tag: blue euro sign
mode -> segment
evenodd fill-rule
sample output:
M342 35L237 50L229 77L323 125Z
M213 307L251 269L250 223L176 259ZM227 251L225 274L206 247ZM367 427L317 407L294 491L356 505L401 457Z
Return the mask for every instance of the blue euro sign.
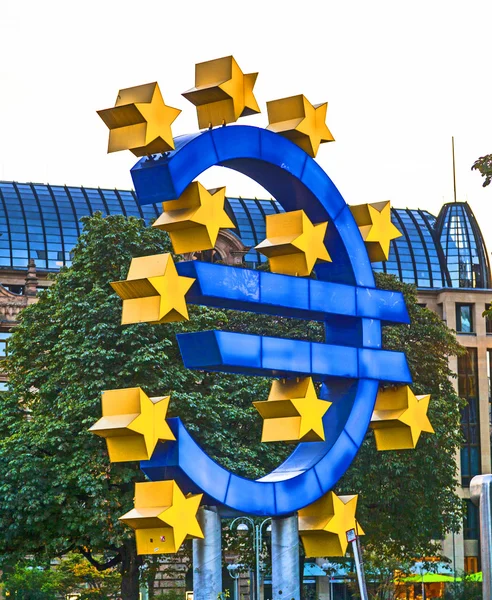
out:
M401 294L376 289L371 265L361 236L349 208L333 183L317 163L295 144L275 133L255 127L232 125L176 138L176 150L165 155L141 159L131 171L139 203L146 204L176 199L195 178L212 166L223 166L245 174L267 189L286 211L303 209L312 222L329 221L325 243L333 262L316 266L316 280L198 262L177 263L178 273L197 279L186 298L191 303L324 322L327 342L319 343L217 331L209 331L179 335L178 342L185 366L194 369L273 377L310 376L322 382L321 397L333 403L323 419L326 442L300 443L286 461L269 474L256 481L241 478L214 462L192 438L179 418L168 420L177 441L159 444L151 459L140 464L150 480L176 479L185 491L203 492L207 503L217 505L224 515L242 514L279 516L291 514L315 501L332 489L348 468L361 445L370 422L380 382L412 383L405 354L383 350L381 346L381 323L409 323L408 314Z

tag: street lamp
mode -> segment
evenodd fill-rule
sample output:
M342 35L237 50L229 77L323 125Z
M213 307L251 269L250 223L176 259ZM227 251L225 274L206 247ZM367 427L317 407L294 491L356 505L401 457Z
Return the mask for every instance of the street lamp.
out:
M240 574L243 569L244 565L240 564L228 564L227 567L229 574L234 581L234 600L239 600L239 581Z
M235 518L230 525L231 532L235 528L237 532L244 535L250 532L249 522L253 536L253 550L255 554L255 587L254 600L260 600L261 576L261 567L260 556L263 539L263 528L268 523L266 530L266 532L271 531L271 518L264 519L260 524L256 524L250 517L244 516Z

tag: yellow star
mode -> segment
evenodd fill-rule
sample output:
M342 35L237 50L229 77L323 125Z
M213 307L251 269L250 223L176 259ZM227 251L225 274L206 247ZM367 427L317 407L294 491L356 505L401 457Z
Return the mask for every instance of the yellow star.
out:
M244 74L233 57L229 56L201 63L195 65L195 87L181 94L197 107L197 112L200 129L221 125L237 121L241 117L261 112L253 93L253 89L258 73Z
M202 494L196 495L186 498L177 484L174 482L173 497L173 504L159 515L159 518L165 523L173 528L175 546L178 549L187 537L203 538L204 537L196 517L197 512L199 508Z
M303 210L294 211L266 216L266 239L255 248L269 258L271 272L301 276L309 276L312 271L317 260L332 261L324 243L324 239L328 223L324 222L314 225L307 216Z
M123 281L111 282L111 286L123 300L122 324L127 324L145 322L153 324L185 320L189 319L185 296L195 279L178 275L171 254L167 253L132 259L127 279Z
M299 524L299 532L307 557L344 556L348 545L346 532L355 528L359 535L365 535L355 519L358 495L338 496L333 492L329 492L314 503L300 510L298 514Z
M174 480L164 481L135 483L135 508L118 519L136 531L137 554L151 554L174 553L178 551L185 539L204 537L196 516L203 494L191 495L186 498Z
M427 415L430 399L430 395L415 396L408 386L402 386L395 389L379 390L370 425L374 431L376 446L379 451L390 450L414 449L422 432L435 433Z
M161 397L149 398L140 387L115 390L109 390L102 393L102 417L88 430L106 439L110 462L119 462L145 460L150 460L158 441L176 440L166 421L170 397Z
M390 248L390 241L399 237L402 235L391 220L391 209L389 200L377 203L352 206L350 207L351 211L358 226L367 249L371 262L379 262L388 260Z
M220 228L235 228L234 224L224 210L225 194L225 187L214 190L207 190L198 182L192 182L178 199L163 203L163 213L152 226L169 232L174 251L179 254L203 250L214 249Z
M267 129L280 134L294 142L313 158L317 155L321 143L335 141L326 124L327 103L312 105L303 94L267 102L267 107L269 123Z
M323 417L332 403L317 398L313 382L311 377L295 380L274 381L267 401L253 402L255 407L263 418L262 442L285 441L294 441L310 442L312 441L325 441Z
M110 130L109 138L108 153L128 149L137 156L143 156L158 153L163 153L175 148L171 129L171 125L180 113L181 110L165 105L158 84L155 82L143 85L120 90L114 108L97 111L99 115Z

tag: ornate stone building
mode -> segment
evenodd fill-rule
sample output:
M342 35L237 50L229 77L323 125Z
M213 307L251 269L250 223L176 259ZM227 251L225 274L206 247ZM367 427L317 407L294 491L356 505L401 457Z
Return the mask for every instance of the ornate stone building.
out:
M12 272L3 274L3 283L0 287L0 359L6 356L8 340L12 328L16 325L19 312L24 308L36 301L38 289L38 281L34 260L29 260L27 273ZM0 391L6 389L7 378L4 372L0 370Z

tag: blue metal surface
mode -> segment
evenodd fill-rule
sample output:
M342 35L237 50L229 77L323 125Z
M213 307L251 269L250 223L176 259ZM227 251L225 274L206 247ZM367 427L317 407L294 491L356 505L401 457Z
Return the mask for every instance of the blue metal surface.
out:
M265 516L290 514L299 508L310 504L332 488L345 471L345 465L362 442L369 423L366 410L367 398L377 393L378 382L360 380L358 385L353 383L348 387L344 387L345 402L339 402L337 406L349 415L344 424L339 420L335 439L309 444L300 444L287 460L270 474L257 481L250 481L229 472L205 454L198 444L192 438L179 418L167 419L176 438L175 442L159 443L151 460L140 462L143 472L152 480L175 478L189 491L206 490L205 503L217 505L225 516L237 513ZM337 421L336 415L331 415L332 423Z
M351 286L332 282L301 278L196 261L188 261L175 264L179 275L195 278L195 283L186 297L188 303L227 308L304 319L325 321L329 315L341 315L349 317L367 317L389 323L409 323L409 316L401 293L364 287L355 288ZM350 319L350 326L354 328L356 320Z
M177 335L178 341L185 368L272 377L311 377L316 380L325 382L329 379L335 377L356 379L360 376L364 378L387 382L411 383L411 377L404 353L370 348L363 348L261 336L221 331L207 331Z
M198 135L176 138L177 149L162 156L141 159L131 171L137 197L141 205L176 199L192 181L208 168L218 165L230 168L251 177L271 193L285 210L304 209L312 221L334 220L346 206L345 201L321 167L300 148L285 138L269 131L244 125L235 125L202 132Z
M338 190L316 162L289 140L266 130L239 125L218 128L178 139L175 151L163 156L140 160L131 172L139 202L143 205L178 198L187 186L207 168L218 165L233 169L249 176L269 191L285 210L303 209L313 222L329 221L325 243L333 261L316 267L316 279L305 279L194 262L177 264L179 273L197 278L186 300L194 303L326 322L326 344L217 331L179 335L179 343L185 365L190 368L272 376L311 375L322 382L321 397L333 403L323 418L326 442L300 443L287 460L271 473L257 481L246 480L231 473L210 459L193 439L179 420L171 420L176 441L159 445L151 459L140 465L150 479L176 478L184 490L205 492L205 502L217 504L225 514L237 512L256 515L280 516L290 514L313 502L332 488L346 471L362 443L370 421L380 381L408 383L412 380L404 354L381 350L381 321L409 322L401 295L376 290L371 265L356 223Z

